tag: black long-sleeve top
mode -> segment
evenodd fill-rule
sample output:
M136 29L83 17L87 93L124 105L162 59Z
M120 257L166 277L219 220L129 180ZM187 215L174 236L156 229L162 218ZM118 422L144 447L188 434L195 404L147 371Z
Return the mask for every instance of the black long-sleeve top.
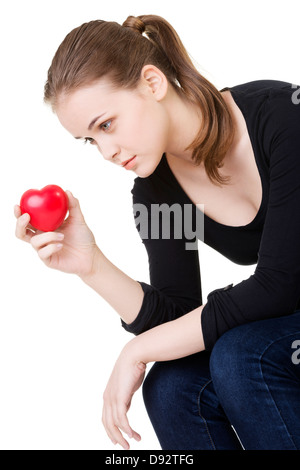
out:
M201 318L202 331L206 350L211 350L219 337L230 328L252 321L292 314L300 305L300 111L295 86L290 83L271 80L259 80L228 88L245 119L262 185L262 200L257 215L249 224L236 227L220 224L202 213L204 224L204 237L202 241L235 263L242 265L257 264L254 273L247 279L235 285L229 283L225 288L217 289L208 294ZM175 319L202 305L201 283L198 250L185 248L191 242L190 235L186 237L184 229L181 237L175 236L175 221L169 237L164 236L161 229L158 236L151 236L151 227L158 225L158 216L150 209L166 203L169 207L175 204L184 210L186 204L192 208L194 228L198 209L175 179L164 154L160 163L154 172L147 178L136 177L132 191L135 222L148 254L150 274L150 285L139 281L144 291L143 303L136 319L129 325L121 321L124 328L136 335L162 323ZM147 209L148 231L142 216L138 204ZM202 238L197 233L194 238Z

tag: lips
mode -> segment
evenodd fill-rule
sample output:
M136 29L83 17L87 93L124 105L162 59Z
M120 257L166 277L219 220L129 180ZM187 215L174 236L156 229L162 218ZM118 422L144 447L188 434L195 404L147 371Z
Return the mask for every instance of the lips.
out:
M136 156L135 156L130 159L122 163L122 166L125 167L129 162L133 160Z

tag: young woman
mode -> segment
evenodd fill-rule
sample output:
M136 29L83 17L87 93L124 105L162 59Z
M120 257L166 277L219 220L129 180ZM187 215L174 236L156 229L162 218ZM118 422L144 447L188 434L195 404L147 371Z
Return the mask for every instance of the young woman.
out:
M132 192L136 223L149 257L151 285L131 279L105 257L86 224L77 199L69 192L69 216L58 231L43 233L31 228L28 213L21 216L19 206L15 207L17 237L31 244L47 267L78 275L119 313L124 328L136 336L122 349L104 393L103 422L111 441L129 449L125 434L140 441L140 435L130 427L127 416L133 394L143 383L147 363L155 362L144 382L143 391L146 407L162 448L167 450L226 449L300 449L300 368L297 353L300 331L300 107L293 98L296 91L292 84L273 80L261 80L231 87L219 91L196 70L174 29L160 16L128 17L122 26L114 22L92 21L73 30L61 44L50 67L45 88L45 101L51 105L65 129L77 139L84 139L97 147L106 160L137 174ZM254 274L240 283L211 291L204 306L202 300L198 250L188 244L201 236L193 230L198 216L203 216L203 241L234 262L244 265L257 264ZM174 208L181 209L183 230L179 236ZM159 227L167 218L170 222L168 235ZM159 215L157 208L170 210ZM205 214L197 205L204 204Z

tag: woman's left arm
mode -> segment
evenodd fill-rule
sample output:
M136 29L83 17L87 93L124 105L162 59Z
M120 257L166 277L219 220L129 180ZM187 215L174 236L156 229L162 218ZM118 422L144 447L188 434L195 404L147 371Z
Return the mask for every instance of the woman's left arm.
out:
M200 306L182 317L155 327L137 336L125 345L114 367L103 396L104 403L102 420L107 433L114 444L119 444L125 449L129 449L129 444L124 437L122 432L139 441L141 436L130 427L127 416L133 395L143 382L147 363L158 361L164 361L173 360L199 352L205 349L201 328L201 313L204 306Z

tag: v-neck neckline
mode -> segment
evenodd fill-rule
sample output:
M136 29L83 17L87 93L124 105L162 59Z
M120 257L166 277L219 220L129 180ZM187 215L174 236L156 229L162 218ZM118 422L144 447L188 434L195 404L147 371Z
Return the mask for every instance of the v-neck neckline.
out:
M247 127L247 129L250 140L252 150L255 160L261 183L262 191L262 196L260 205L258 210L254 218L248 224L237 226L233 226L221 223L216 221L210 217L205 214L190 198L185 191L177 179L171 168L169 164L165 152L162 157L164 161L171 178L172 178L176 185L184 195L187 200L199 211L204 215L205 222L209 222L225 229L234 229L241 230L250 229L255 226L260 217L263 208L265 204L266 193L263 182L262 174L262 170L253 144L253 140L251 131L249 128L247 118L247 113L240 102L237 95L233 89L226 87L220 91L230 91L230 93L235 102L241 111L244 117Z

